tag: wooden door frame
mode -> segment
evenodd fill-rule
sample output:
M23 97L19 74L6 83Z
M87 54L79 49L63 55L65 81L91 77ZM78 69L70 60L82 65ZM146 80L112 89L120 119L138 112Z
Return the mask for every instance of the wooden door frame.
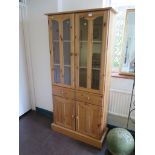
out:
M49 34L50 54L51 70L52 84L60 86L69 87L74 88L75 84L74 69L74 14L67 14L63 15L56 15L48 16L49 30ZM71 85L68 85L64 84L64 64L63 47L63 20L70 18L71 24L70 38L71 42L70 46L71 52L71 65L70 63L71 69ZM53 54L53 48L52 35L52 31L50 27L51 26L51 22L52 20L56 20L59 24L59 42L60 62L60 83L55 83L54 80L54 71Z
M103 114L103 107L98 106L96 105L92 105L92 104L79 101L76 101L76 131L82 134L84 134L94 138L100 139L102 135L103 131L102 128L99 127L102 126L102 122L103 124L105 123L103 122L102 121L103 117L102 112ZM94 119L98 119L96 121L98 122L99 126L97 135L92 135L90 130L89 132L88 130L88 133L86 132L81 131L79 127L79 106L86 108L87 108L88 112L89 111L89 109L92 114L93 110L97 109L97 111L99 112L99 116L100 117L96 118L92 115L94 114L90 115L90 117L92 123Z
M95 11L97 12L92 12L93 16L92 17L88 17L88 14L91 12L80 13L76 13L75 16L75 62L76 80L76 89L90 92L103 94L104 88L105 69L105 66L104 68L106 61L105 56L107 45L108 38L107 33L107 20L108 16L107 11ZM96 17L100 17L98 16L103 16L103 23L102 36L102 40L101 57L100 72L100 76L99 80L100 80L99 86L99 90L91 89L92 71L92 56L93 48L92 50L93 30L93 21ZM79 57L80 53L79 49L80 45L80 34L79 29L80 31L79 24L79 20L82 16L88 20L88 51L89 51L87 59L87 88L80 87L79 84L79 67L80 69L79 62Z
M68 129L75 130L76 126L75 128L75 104L72 102L76 102L74 100L65 98L63 97L58 96L54 95L53 94L54 107L55 111L54 112L54 123L58 125L62 126ZM56 114L57 114L56 111L56 104L58 104L57 101L59 102L59 100L61 105L62 103L61 107L62 105L63 114L62 112L63 116L63 122L61 123L57 121L57 117L58 118ZM66 118L66 104L71 104L71 106L72 110L71 108L72 113L70 114L71 116L71 120L72 118L71 122L71 126L68 126L66 123L65 116ZM69 115L68 117L70 117ZM60 110L60 107L59 108Z

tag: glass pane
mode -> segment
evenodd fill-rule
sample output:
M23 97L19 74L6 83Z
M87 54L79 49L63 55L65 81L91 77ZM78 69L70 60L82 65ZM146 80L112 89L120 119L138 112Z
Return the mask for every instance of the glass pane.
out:
M93 44L92 59L92 75L91 88L93 89L97 89L98 91L99 87L100 71L101 58L102 42L102 37L103 21L103 16L99 16L101 17L97 17L93 22Z
M66 19L68 20L63 21L63 40L70 40L70 26L71 28L70 23L70 19Z
M60 83L60 65L54 65L54 82L56 83Z
M53 41L53 57L54 61L53 59L54 63L55 64L60 64L60 60L59 47L59 42Z
M64 61L64 65L70 65L71 61L70 50L70 42L63 42L63 47Z
M57 21L56 20L52 20L52 36L53 40L59 40L59 25Z
M99 89L99 81L100 77L99 76L100 70L96 70L92 69L92 82L91 87L94 89Z
M85 68L80 68L79 77L79 86L82 87L87 87L87 69Z
M81 42L80 45L80 54L79 59L80 63L80 67L86 67L87 65L87 51L88 45L87 47L87 42Z
M127 25L125 25L126 27L126 32L124 37L125 39L124 38L123 51L124 57L122 66L121 71L121 72L128 73L134 73L135 71L135 12L127 12L127 17L126 21Z
M80 20L80 39L81 41L88 40L88 21L86 19L82 18Z
M93 40L96 41L101 41L102 39L102 35L103 21L103 16L99 16L101 17L97 17L93 22Z
M65 66L64 69L64 83L68 85L72 84L71 83L71 68L67 66Z
M102 43L95 43L94 41L93 45L93 49L92 62L92 68L100 68L101 57Z

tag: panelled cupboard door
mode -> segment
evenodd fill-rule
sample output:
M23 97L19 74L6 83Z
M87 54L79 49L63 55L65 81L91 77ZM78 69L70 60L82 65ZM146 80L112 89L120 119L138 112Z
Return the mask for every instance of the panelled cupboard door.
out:
M83 134L88 135L95 138L100 139L101 133L101 124L102 112L101 107L82 102L77 102L76 105L76 116L77 114L76 121L76 130L79 132Z
M53 96L54 110L54 122L58 125L74 130L75 130L75 110L74 101L72 100L66 99L61 97L55 96Z
M95 11L97 12L78 13L76 14L75 21L75 25L76 39L75 46L76 74L76 87L83 90L88 90L96 92L102 92L104 86L103 85L105 62L106 34L107 28L106 24L107 20L107 13L103 11Z
M68 14L66 15L56 15L50 16L48 17L49 23L50 44L51 61L51 65L52 73L51 71L52 77L52 83L58 85L70 87L74 87L74 15L72 14Z

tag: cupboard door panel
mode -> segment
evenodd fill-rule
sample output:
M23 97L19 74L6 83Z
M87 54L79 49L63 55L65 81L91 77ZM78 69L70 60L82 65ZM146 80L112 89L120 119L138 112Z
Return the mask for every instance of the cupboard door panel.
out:
M76 127L77 131L83 134L85 134L95 138L99 139L101 135L101 122L102 112L101 107L89 104L82 102L76 102L77 117L76 118Z
M76 42L75 40L76 46L77 59L76 62L76 72L77 70L76 77L77 77L76 81L76 85L79 90L84 90L88 89L93 92L102 92L103 86L104 67L105 63L104 59L105 55L105 43L106 39L105 33L106 33L105 29L106 25L106 19L105 12L99 11L95 11L97 12L77 13L76 16L75 20L76 24ZM101 84L102 86L99 85Z
M92 44L93 48L92 53L92 61L91 78L91 88L94 89L99 90L100 78L101 61L102 44L104 44L103 41L103 37L102 33L103 29L103 16L98 16L100 17L95 17L93 20L93 37Z
M78 40L77 39L76 45L77 55L78 55L76 64L77 66L77 86L85 88L87 88L87 66L88 50L88 23L89 21L85 18L83 17L85 16L80 16L76 21L76 27L77 25L76 32L77 36Z
M59 125L64 126L64 104L61 100L61 98L54 96L53 96L54 110L54 122Z
M54 15L49 18L49 22L50 26L49 25L50 40L51 60L52 60L51 64L52 68L52 82L55 84L62 86L70 87L74 87L74 81L75 83L74 76L74 14L69 14L65 15Z
M68 15L63 15L62 18L62 38L63 54L63 61L62 59L64 78L63 76L64 80L64 84L68 86L74 86L74 15L72 14Z
M55 96L53 96L54 106L54 122L59 125L70 129L75 130L75 109L74 102L73 100L65 99L61 97Z

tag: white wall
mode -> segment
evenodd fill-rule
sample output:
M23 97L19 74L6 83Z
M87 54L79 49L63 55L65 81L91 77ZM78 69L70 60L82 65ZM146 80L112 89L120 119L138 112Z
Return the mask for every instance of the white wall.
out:
M57 0L59 1L59 5L58 10L61 11L77 10L83 9L98 8L102 8L103 5L103 1L106 1L104 0L88 0L90 1L84 0L86 1L82 0Z
M29 90L28 71L27 70L26 51L25 44L24 33L23 16L24 10L25 8L20 6L19 11L19 116L20 116L26 112L31 109L30 97Z
M118 91L126 92L130 94L131 94L133 85L133 81L132 79L128 79L118 78L112 77L111 80L111 86L110 90L111 89ZM108 116L108 124L111 124L112 125L121 127L126 128L127 122L127 117L124 117L123 115L123 117L119 115L115 115L111 113L109 113ZM130 121L129 120L129 124L128 128L132 130L135 130L135 128L134 124ZM130 105L128 103L130 102L130 98L129 101L126 101L124 97L124 102L125 100L124 104L126 105ZM115 102L113 103L112 103L115 108L118 109L116 108L117 104L115 106ZM116 100L116 103L120 101ZM129 106L127 109L128 111ZM109 101L110 103L110 100Z
M133 81L132 79L117 78L113 77L111 79L111 89L120 90L128 92L131 92L132 91Z
M28 5L28 18L29 24L28 22L29 30L29 36L30 46L32 65L33 71L33 75L35 94L35 98L36 106L42 108L46 109L51 111L53 107L52 108L51 88L50 66L49 42L48 31L48 23L47 16L43 15L46 13L49 12L57 11L57 1L53 0L29 0Z
M88 1L76 0L75 1L69 0L57 0L59 1L51 0L28 0L28 19L29 39L30 47L31 67L32 71L30 75L32 74L34 83L33 83L31 78L30 82L34 84L34 95L32 95L36 98L33 100L33 105L50 111L53 110L52 98L51 93L51 87L50 66L50 61L49 46L48 27L48 23L47 16L43 15L46 13L59 11L69 10L82 9L93 8L102 7L103 5L103 0L95 0L97 1L92 0ZM31 83L30 86L32 85Z
M51 92L51 87L50 66L50 58L49 49L48 28L48 24L47 17L43 14L50 12L56 12L58 8L59 11L69 10L82 9L91 8L102 7L103 5L103 1L101 0L90 0L89 3L85 1L79 0L72 1L70 0L58 0L57 2L53 0L30 0L29 5L28 3L29 21L29 27L30 43L31 55L33 71L34 81L35 92L36 102L36 106L53 112L53 108ZM127 91L131 92L133 80L128 79L112 78L111 81L111 89L115 89ZM109 121L114 122L115 122L115 118L110 118ZM58 6L59 3L59 8Z

